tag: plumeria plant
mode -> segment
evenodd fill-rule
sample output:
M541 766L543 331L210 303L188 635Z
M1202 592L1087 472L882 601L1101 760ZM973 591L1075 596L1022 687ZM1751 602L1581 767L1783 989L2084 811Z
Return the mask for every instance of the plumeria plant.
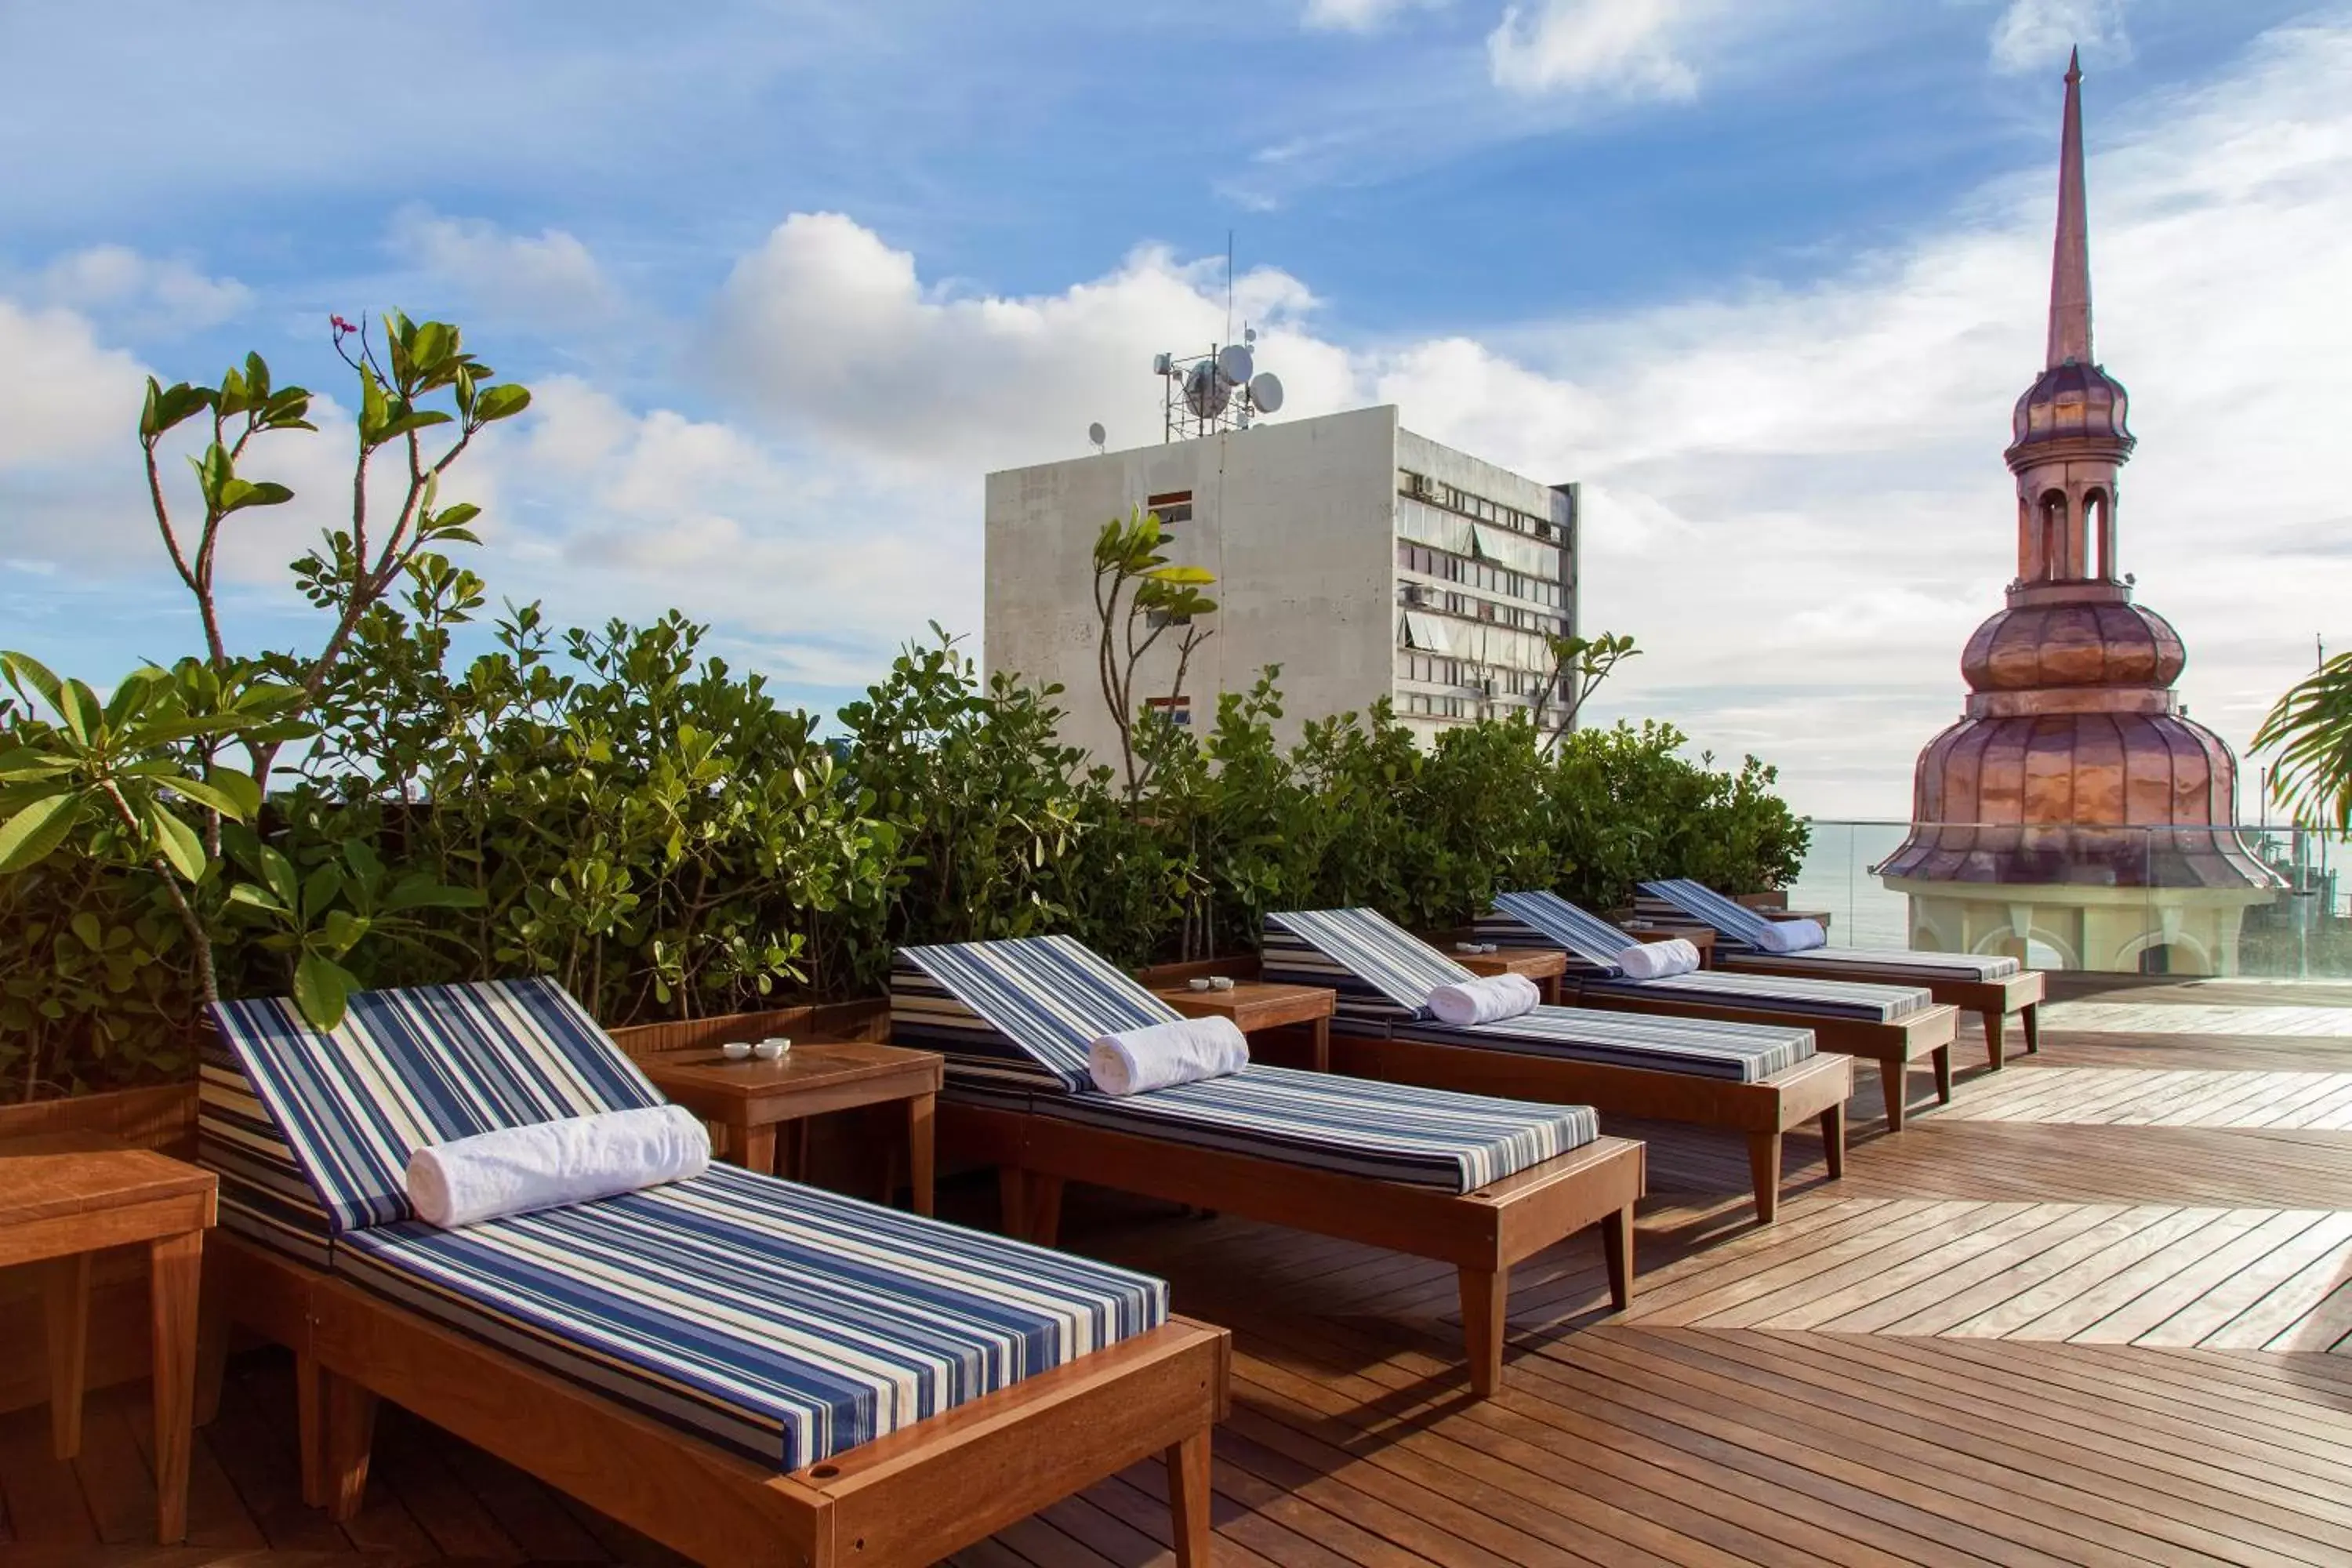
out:
M286 905L267 875L248 880L223 855L223 824L257 824L282 748L314 732L307 719L370 613L409 578L445 578L451 570L440 546L475 542L476 505L442 500L442 481L482 430L527 408L530 395L465 351L457 327L390 313L378 334L332 316L332 345L359 381L350 516L292 567L299 588L331 620L316 651L246 656L232 648L217 592L218 562L240 514L292 501L290 487L253 474L267 443L296 432L317 434L307 388L279 384L258 353L226 371L215 385L148 380L137 426L150 508L169 563L195 602L205 652L169 670L134 670L102 702L88 683L58 677L25 654L0 655L16 697L0 767L0 875L25 870L64 854L149 869L186 931L204 1001L219 994L214 945L221 912L231 904L299 923L288 977L307 1016L323 1027L341 1020L349 973L336 962L381 924L359 904L376 896L361 877L337 878ZM402 469L390 515L372 510L371 469L388 455ZM193 491L174 499L167 455L193 425L202 445L187 457ZM220 762L228 752L242 752L242 770Z

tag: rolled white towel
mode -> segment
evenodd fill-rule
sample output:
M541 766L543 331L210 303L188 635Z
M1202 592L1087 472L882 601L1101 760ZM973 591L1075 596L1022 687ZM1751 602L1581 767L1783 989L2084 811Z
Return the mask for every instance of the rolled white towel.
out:
M1185 1018L1101 1037L1089 1044L1088 1070L1096 1088L1111 1096L1128 1096L1236 1073L1249 1063L1246 1037L1228 1017L1209 1016Z
M710 1141L703 1123L683 1106L662 1106L588 1115L487 1132L415 1150L407 1164L406 1186L412 1208L421 1218L446 1228L600 1198L700 1175L711 1163Z
M1615 962L1627 980L1647 981L1696 972L1701 963L1696 947L1685 939L1675 938L1632 946L1615 954Z
M1507 973L1439 985L1427 994L1426 1005L1440 1021L1454 1026L1465 1026L1513 1018L1532 1010L1540 1001L1540 992L1535 983L1522 974Z
M1809 919L1769 921L1761 935L1760 944L1766 951L1778 953L1789 953L1820 948L1826 944L1826 932L1819 921Z

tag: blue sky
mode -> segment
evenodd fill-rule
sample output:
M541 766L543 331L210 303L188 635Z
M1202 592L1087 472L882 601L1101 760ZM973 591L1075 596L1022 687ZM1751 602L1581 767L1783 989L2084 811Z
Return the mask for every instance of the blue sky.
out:
M458 487L488 506L485 575L569 623L683 606L796 698L832 707L930 618L977 630L980 475L1077 450L1090 417L1128 445L1155 437L1149 356L1223 324L1223 244L1234 232L1243 302L1304 413L1393 399L1416 427L1549 479L1585 478L1595 520L1587 616L1652 650L1607 696L1612 711L1674 716L1705 746L1780 761L1800 805L1826 813L1900 814L1912 752L1958 709L1957 651L2011 571L2006 406L2038 367L2059 88L2068 42L2085 51L2102 357L2132 386L2143 445L2121 510L2126 563L2189 638L2191 710L2240 742L2343 604L2352 526L2326 447L2346 413L2352 329L2332 279L2352 274L2351 12L2245 0L1240 0L842 5L11 7L0 10L0 56L19 64L0 114L0 637L103 680L130 658L180 652L190 627L141 511L131 426L139 376L203 377L247 348L347 403L324 319L396 308L462 321L472 346L541 395ZM248 646L301 633L280 566L329 514L340 435L262 461L304 498L242 539L229 564Z

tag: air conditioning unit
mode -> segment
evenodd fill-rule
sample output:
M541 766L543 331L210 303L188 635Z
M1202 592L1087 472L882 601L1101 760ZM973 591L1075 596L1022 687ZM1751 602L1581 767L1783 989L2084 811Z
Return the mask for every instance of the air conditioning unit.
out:
M1426 605L1429 596L1427 586L1418 584L1406 584L1402 586L1402 599L1404 604L1416 606Z

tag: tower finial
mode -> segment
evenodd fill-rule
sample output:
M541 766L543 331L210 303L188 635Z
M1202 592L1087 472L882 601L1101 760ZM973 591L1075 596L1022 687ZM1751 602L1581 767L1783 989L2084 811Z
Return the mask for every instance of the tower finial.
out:
M2092 363L2091 300L2080 95L2081 73L2078 47L2070 58L2063 117L2061 168L2046 366L2053 368L2069 362Z

